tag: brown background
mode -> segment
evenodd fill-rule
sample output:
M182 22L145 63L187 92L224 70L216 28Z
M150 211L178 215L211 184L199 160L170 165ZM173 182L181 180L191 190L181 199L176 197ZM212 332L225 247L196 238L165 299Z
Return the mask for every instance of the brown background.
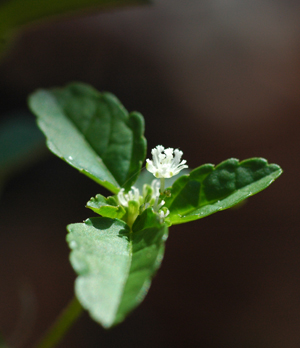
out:
M202 220L171 228L164 261L143 304L121 325L106 332L84 314L59 347L167 347L178 346L222 348L295 348L300 346L300 239L299 222L300 40L299 23L300 7L296 1L199 1L159 0L151 6L57 21L24 30L0 66L0 80L2 119L6 117L6 112L26 108L26 96L36 88L58 86L77 80L90 83L100 90L107 90L116 94L129 111L138 110L145 116L149 152L157 144L181 148L191 168L209 162L216 164L229 157L243 159L259 155L281 165L285 172L270 188L249 200L240 208L219 213ZM92 214L83 205L92 196L104 190L49 153L49 156L9 180L0 200L0 329L13 347L29 347L48 326L72 296L75 276L68 261L68 250L65 240L67 223L81 221Z

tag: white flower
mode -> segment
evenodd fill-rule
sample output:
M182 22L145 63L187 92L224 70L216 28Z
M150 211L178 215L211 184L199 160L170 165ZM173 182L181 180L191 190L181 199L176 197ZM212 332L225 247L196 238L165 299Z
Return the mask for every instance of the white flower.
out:
M120 204L125 207L129 207L128 206L129 201L135 201L139 203L140 203L140 194L139 189L133 186L132 186L130 191L126 194L124 194L124 188L122 188L119 192L117 196Z
M160 199L160 184L159 180L154 179L151 184L151 186L147 184L144 185L142 195L140 195L139 189L133 186L132 186L130 191L126 194L124 188L120 189L119 193L117 195L118 200L119 204L123 206L127 210L126 222L131 226L139 213L143 212L146 208L152 207L153 211L157 214L161 223L163 223L165 218L169 213L169 210L166 208L161 209L165 202L165 201Z
M170 214L170 211L166 208L164 206L164 208L158 211L158 216L160 223L163 223L164 222L166 217Z
M151 186L147 185L149 184L144 184L143 189L144 209L148 208L150 206L157 206L158 201L160 197L160 193L159 188L160 190L160 184L159 180L154 179L151 184Z
M152 160L147 159L146 169L153 174L156 178L169 178L173 176L178 174L181 170L188 167L188 165L185 165L186 161L185 159L180 162L183 152L177 149L170 148L164 149L164 146L159 145L151 151L153 158Z

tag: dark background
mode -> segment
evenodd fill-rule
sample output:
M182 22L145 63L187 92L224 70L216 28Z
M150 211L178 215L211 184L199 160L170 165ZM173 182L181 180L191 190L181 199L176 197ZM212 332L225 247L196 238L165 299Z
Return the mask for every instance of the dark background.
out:
M26 96L39 87L61 86L71 81L83 81L116 94L129 111L138 110L145 116L148 152L158 144L182 149L191 168L207 162L216 164L230 157L242 159L258 156L283 166L284 174L265 191L249 199L242 207L215 214L205 219L171 228L164 261L144 302L119 327L106 331L84 314L58 347L168 347L177 346L223 348L296 348L300 346L300 237L299 224L300 38L300 4L295 1L200 1L158 0L150 6L66 19L39 25L24 30L0 65L1 119L7 118L7 112L26 109ZM106 191L51 154L12 177L3 190L0 202L0 329L12 347L31 347L73 295L74 273L68 261L68 250L65 240L67 224L81 221L93 214L83 206L90 197Z

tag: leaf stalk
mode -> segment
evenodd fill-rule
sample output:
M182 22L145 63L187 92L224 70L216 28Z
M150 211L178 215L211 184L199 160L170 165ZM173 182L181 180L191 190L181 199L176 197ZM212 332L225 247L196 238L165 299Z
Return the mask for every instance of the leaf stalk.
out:
M72 326L76 320L80 315L82 313L83 309L81 305L75 296L63 310L56 320L48 330L42 338L33 348L51 348L56 346L58 342L62 339L67 332Z

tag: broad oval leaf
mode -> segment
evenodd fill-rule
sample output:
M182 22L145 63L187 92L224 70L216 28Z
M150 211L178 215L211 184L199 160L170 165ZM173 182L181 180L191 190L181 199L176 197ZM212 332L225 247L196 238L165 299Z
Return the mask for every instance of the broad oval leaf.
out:
M47 137L47 145L52 152L83 173L116 194L122 186L128 190L136 180L146 155L146 141L143 135L144 131L144 121L142 116L135 112L129 114L116 97L109 93L100 93L88 85L75 83L61 89L45 90L39 90L29 97L29 106L38 119L38 125Z
M71 264L78 275L75 284L75 293L82 306L89 311L92 318L106 328L110 327L122 321L130 311L134 309L144 298L148 290L153 276L160 264L163 256L165 242L167 235L167 227L159 222L157 215L153 213L151 209L147 209L134 223L132 232L127 224L120 220L107 218L90 218L86 222L69 225L67 240L72 251L70 257Z
M170 210L170 214L167 219L172 224L178 224L191 221L205 217L211 214L231 207L237 204L243 200L259 192L267 187L282 173L282 169L276 164L269 164L264 158L253 158L245 160L239 163L237 159L232 158L223 162L217 166L210 164L203 165L195 169L188 175L184 175L177 180L169 190L171 195L165 198L165 205Z

